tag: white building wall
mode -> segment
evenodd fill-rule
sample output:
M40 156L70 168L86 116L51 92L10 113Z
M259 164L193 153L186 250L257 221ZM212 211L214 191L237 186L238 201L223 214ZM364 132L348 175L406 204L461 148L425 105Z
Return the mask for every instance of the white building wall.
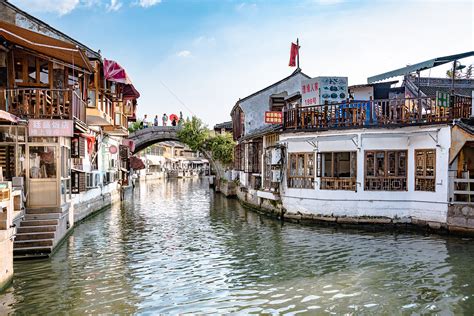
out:
M262 127L266 125L264 115L265 111L269 111L270 99L270 95L281 93L286 91L289 95L301 90L301 80L309 79L300 73L299 73L287 80L243 101L239 102L241 108L245 115L245 135L246 135L254 130Z
M306 133L302 134L284 134L280 136L281 142L286 143L288 152L306 152L357 151L357 192L340 190L319 190L319 178L315 178L315 189L294 189L286 187L286 176L283 185L282 199L283 205L289 212L294 213L300 212L304 214L344 216L379 216L393 218L411 217L417 219L440 222L446 222L448 203L448 163L451 137L449 125L440 127L411 127L395 129L359 130L340 132ZM408 191L364 191L364 180L365 150L408 150L407 181ZM436 192L429 192L415 191L415 170L414 153L415 149L431 149L436 147ZM319 135L317 149L307 142L295 141L290 138L301 137L305 138ZM355 144L348 136L346 140L340 138L350 134L354 136ZM340 136L324 139L324 136ZM438 144L433 140L438 138Z
M364 87L350 88L351 91L354 98L354 100L370 100L370 97L374 97L374 90L372 86L367 86L369 87Z

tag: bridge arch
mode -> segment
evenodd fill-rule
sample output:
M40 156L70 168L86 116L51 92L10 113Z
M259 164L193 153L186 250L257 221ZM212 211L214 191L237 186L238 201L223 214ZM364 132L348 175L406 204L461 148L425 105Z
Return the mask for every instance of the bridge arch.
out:
M135 145L135 149L133 154L137 153L140 151L153 144L165 141L179 141L177 133L180 129L180 127L170 126L154 126L142 129L141 129L129 134L128 139L133 141Z

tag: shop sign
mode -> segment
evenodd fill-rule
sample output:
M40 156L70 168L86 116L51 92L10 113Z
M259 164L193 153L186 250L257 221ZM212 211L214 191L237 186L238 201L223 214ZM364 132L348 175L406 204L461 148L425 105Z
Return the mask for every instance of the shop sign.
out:
M307 106L322 105L326 103L340 103L345 101L349 97L348 92L348 77L317 77L312 79L302 80L301 84L302 106Z
M112 144L109 148L109 152L112 154L116 154L118 151L117 146L113 145Z
M30 119L28 126L28 133L30 137L73 137L73 120L61 120L39 119Z
M436 106L441 107L449 107L450 103L450 94L448 93L437 91L436 92Z
M265 123L270 124L281 124L283 120L283 116L281 111L266 111L265 114Z

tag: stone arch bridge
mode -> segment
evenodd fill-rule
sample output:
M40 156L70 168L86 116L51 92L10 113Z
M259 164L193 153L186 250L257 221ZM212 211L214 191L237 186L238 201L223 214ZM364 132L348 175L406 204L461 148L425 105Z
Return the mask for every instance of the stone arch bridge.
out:
M175 126L154 126L142 129L141 129L129 134L128 139L131 140L135 143L135 147L134 154L140 151L153 144L165 141L179 141L177 133L181 127Z

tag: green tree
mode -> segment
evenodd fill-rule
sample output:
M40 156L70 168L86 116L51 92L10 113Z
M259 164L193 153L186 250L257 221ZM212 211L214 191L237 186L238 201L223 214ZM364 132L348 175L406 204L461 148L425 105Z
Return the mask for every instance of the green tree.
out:
M219 179L222 178L225 166L233 162L233 152L235 144L230 134L216 135L212 135L206 125L197 117L193 116L191 119L187 119L184 123L182 127L178 132L178 137L180 141L189 146L192 150L201 152L210 162Z
M141 123L141 121L138 121L137 119L137 121L130 124L129 125L128 130L131 134L132 133L140 129Z

